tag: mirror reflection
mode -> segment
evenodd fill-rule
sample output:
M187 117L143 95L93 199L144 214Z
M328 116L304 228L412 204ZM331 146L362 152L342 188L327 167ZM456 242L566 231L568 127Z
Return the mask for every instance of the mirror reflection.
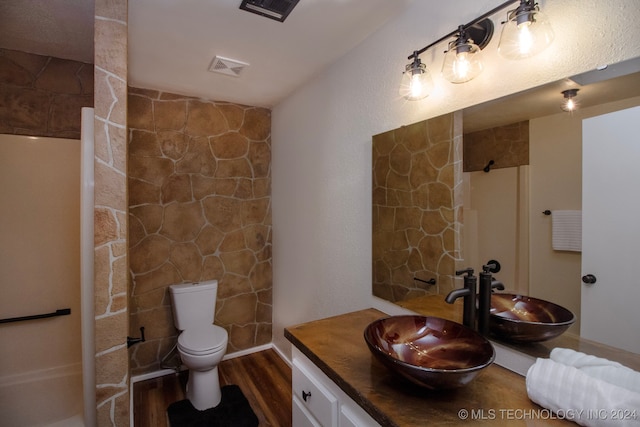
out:
M470 267L478 271L489 261L499 261L502 269L494 275L509 291L551 301L572 311L578 319L569 331L580 334L585 283L579 279L585 274L580 241L563 241L560 227L561 219L577 214L573 221L580 225L583 206L583 120L589 119L640 105L640 60L630 60L533 89L465 109L462 113L462 168L456 169L451 157L410 167L424 166L426 174L446 176L449 167L452 175L461 174L461 191L455 189L457 177L452 180L450 206L438 213L440 241L421 235L414 230L399 238L397 233L379 233L385 222L380 218L380 193L376 194L376 175L384 172L376 169L376 136L374 140L374 200L373 295L412 309L411 302L429 295L445 295L452 289L461 287L461 281L455 278L454 270ZM438 244L442 249L434 259L424 261ZM577 104L577 109L567 112L565 105L568 98ZM396 147L389 157L409 155ZM424 149L434 154L444 150L433 146ZM417 228L425 228L425 220L421 219ZM407 196L414 199L420 196L415 192ZM624 349L624 344L606 343ZM451 142L455 148L455 135L451 135ZM435 184L419 183L425 188ZM405 132L413 132L411 124ZM626 348L637 353L640 349ZM455 113L447 120L457 118Z

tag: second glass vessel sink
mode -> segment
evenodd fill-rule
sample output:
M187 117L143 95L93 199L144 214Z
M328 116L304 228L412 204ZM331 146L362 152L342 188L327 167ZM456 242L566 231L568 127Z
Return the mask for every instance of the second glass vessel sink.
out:
M571 311L559 305L540 299L515 294L501 293L494 293L491 297L491 308L489 324L489 331L497 337L506 341L521 342L538 342L552 339L564 333L575 321L575 316Z

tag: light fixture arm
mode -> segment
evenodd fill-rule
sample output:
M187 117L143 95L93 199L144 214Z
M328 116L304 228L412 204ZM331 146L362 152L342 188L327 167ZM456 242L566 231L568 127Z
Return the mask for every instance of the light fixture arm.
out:
M408 64L408 68L415 69L419 68L421 63L418 52L416 51L414 51L413 55L408 58L413 60L413 61L409 66Z
M459 26L456 30L453 31L433 42L419 50L414 51L407 59L411 60L418 57L418 56L426 51L430 48L446 40L459 34L461 30L467 31L475 25L487 18L491 16L510 5L520 1L522 7L522 3L527 3L531 0L509 0L494 8L488 12L475 19L464 25ZM479 42L479 47L483 48L484 46L480 46Z
M450 44L450 49L455 48L457 54L465 51L469 51L471 47L467 42L470 41L464 26L460 25L458 31L456 35L456 39Z

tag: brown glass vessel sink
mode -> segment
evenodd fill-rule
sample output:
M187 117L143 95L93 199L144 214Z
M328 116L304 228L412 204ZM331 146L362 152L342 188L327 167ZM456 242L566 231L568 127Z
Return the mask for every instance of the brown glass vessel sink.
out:
M490 333L506 341L521 342L537 342L549 340L562 334L575 322L575 316L571 311L559 305L543 300L521 295L502 293L493 293L491 299L491 308L489 324Z
M490 365L495 357L494 349L490 342L475 331L455 322L440 318L413 315L387 317L377 320L368 325L364 332L364 338L372 354L390 370L416 384L431 389L450 389L464 386L473 380L482 369Z

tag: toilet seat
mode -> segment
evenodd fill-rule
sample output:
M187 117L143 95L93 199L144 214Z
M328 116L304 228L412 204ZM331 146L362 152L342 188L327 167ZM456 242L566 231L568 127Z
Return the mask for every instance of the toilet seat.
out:
M180 351L193 355L205 355L214 353L221 350L224 351L227 343L228 335L225 329L216 325L206 325L208 326L190 328L182 332L178 337L178 341L177 346Z

